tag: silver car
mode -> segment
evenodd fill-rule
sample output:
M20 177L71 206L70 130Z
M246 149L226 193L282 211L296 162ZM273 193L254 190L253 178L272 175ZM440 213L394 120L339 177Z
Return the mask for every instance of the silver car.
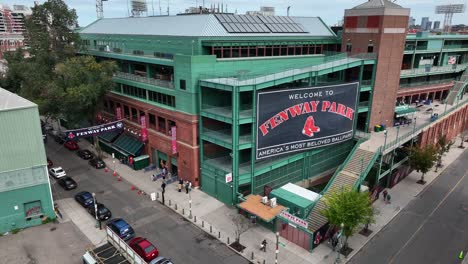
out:
M164 257L159 256L161 257L158 257L154 259L150 262L148 263L151 264L175 264L171 261L172 260Z
M49 171L50 175L57 179L62 177L66 176L66 172L61 168L63 167L54 167L56 168L51 168Z

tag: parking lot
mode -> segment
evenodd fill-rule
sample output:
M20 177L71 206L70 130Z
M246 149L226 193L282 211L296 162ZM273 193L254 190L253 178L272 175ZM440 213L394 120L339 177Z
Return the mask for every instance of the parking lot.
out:
M82 263L81 256L85 248L92 246L90 242L74 224L69 222L59 224L51 223L30 228L23 230L18 233L0 237L0 263L23 264L62 264L66 263L75 264Z

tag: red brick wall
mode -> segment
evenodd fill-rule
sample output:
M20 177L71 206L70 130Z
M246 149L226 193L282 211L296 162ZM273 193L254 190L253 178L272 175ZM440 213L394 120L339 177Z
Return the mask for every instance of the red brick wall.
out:
M455 139L462 131L468 127L468 106L466 106L453 113L450 116L446 117L425 130L420 134L419 139L420 145L423 146L433 144L435 144L441 135L446 135L447 139L450 140Z
M152 148L166 154L167 158L166 165L170 169L171 161L171 156L177 160L178 175L185 180L190 180L194 186L199 186L199 171L200 163L199 158L198 129L198 116L160 108L153 105L130 99L129 98L113 94L108 94L106 100L121 104L123 109L123 105L135 108L139 111L145 112L146 116L146 121L148 125L148 141L145 145L145 150L146 154L150 155L150 160L157 160L157 156L153 158ZM149 113L155 115L157 124L157 116L166 119L166 124L167 130L169 130L167 120L171 120L176 123L177 133L177 153L172 155L172 140L170 134L161 132L149 127ZM141 129L138 123L125 120L126 126L135 128L137 130Z

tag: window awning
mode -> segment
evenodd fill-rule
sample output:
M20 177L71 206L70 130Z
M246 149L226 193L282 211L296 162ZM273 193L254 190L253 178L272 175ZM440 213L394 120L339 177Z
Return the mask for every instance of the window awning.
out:
M127 135L126 134L122 134L117 138L113 144L113 146L118 148L130 154L130 155L137 156L137 155L143 146L143 143L139 141L135 138Z
M258 195L249 195L244 202L240 203L239 206L242 209L254 215L255 215L261 219L266 222L270 222L272 220L277 216L283 211L286 210L286 207L279 205L273 208L268 205L263 204L262 201L262 197Z
M397 118L409 115L413 113L418 111L418 109L414 108L405 108L407 109L403 109L395 110L396 119Z
M120 135L121 131L122 130L115 130L106 133L100 134L98 137L106 142L111 143L113 141Z

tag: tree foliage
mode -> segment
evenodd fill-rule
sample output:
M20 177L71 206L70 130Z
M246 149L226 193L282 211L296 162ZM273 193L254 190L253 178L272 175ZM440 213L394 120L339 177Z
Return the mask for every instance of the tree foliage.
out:
M59 96L55 98L61 100L55 103L59 105L62 114L72 126L78 125L84 121L93 124L96 115L99 110L105 94L110 90L113 85L112 78L112 74L117 68L115 62L109 61L105 61L97 63L93 57L87 56L81 56L69 59L63 63L56 65L56 75L55 86L60 89L55 93Z
M348 188L328 193L323 197L326 208L320 213L327 218L331 225L338 226L344 224L343 232L347 239L354 234L358 226L363 224L374 223L374 210L372 206L372 201L368 192L358 192Z
M79 35L73 30L78 26L77 15L74 9L69 9L63 0L49 0L40 5L37 5L32 8L32 15L26 19L25 24L30 43L30 53L32 58L37 62L44 66L48 66L48 70L53 71L55 64L63 61L71 57L75 56L76 48L79 43Z
M428 145L424 147L414 147L410 149L410 153L409 158L410 164L417 172L421 172L422 174L420 182L424 182L424 176L432 167L437 159L437 148L432 145Z
M7 54L5 57L8 63L8 70L0 82L5 88L22 96L38 104L40 114L56 118L61 117L65 118L72 127L84 123L93 123L95 117L105 94L113 85L111 79L116 67L115 63L106 61L97 63L93 57L75 57L80 42L79 35L73 30L77 25L77 16L75 10L69 9L63 0L49 0L44 3L33 7L31 17L27 19L25 23L30 45L28 51L31 56L24 56L26 51L20 50Z
M455 142L449 141L448 142L446 135L444 135L440 134L437 143L437 166L441 166L442 164L442 158L445 153L448 153L451 147L454 143Z

